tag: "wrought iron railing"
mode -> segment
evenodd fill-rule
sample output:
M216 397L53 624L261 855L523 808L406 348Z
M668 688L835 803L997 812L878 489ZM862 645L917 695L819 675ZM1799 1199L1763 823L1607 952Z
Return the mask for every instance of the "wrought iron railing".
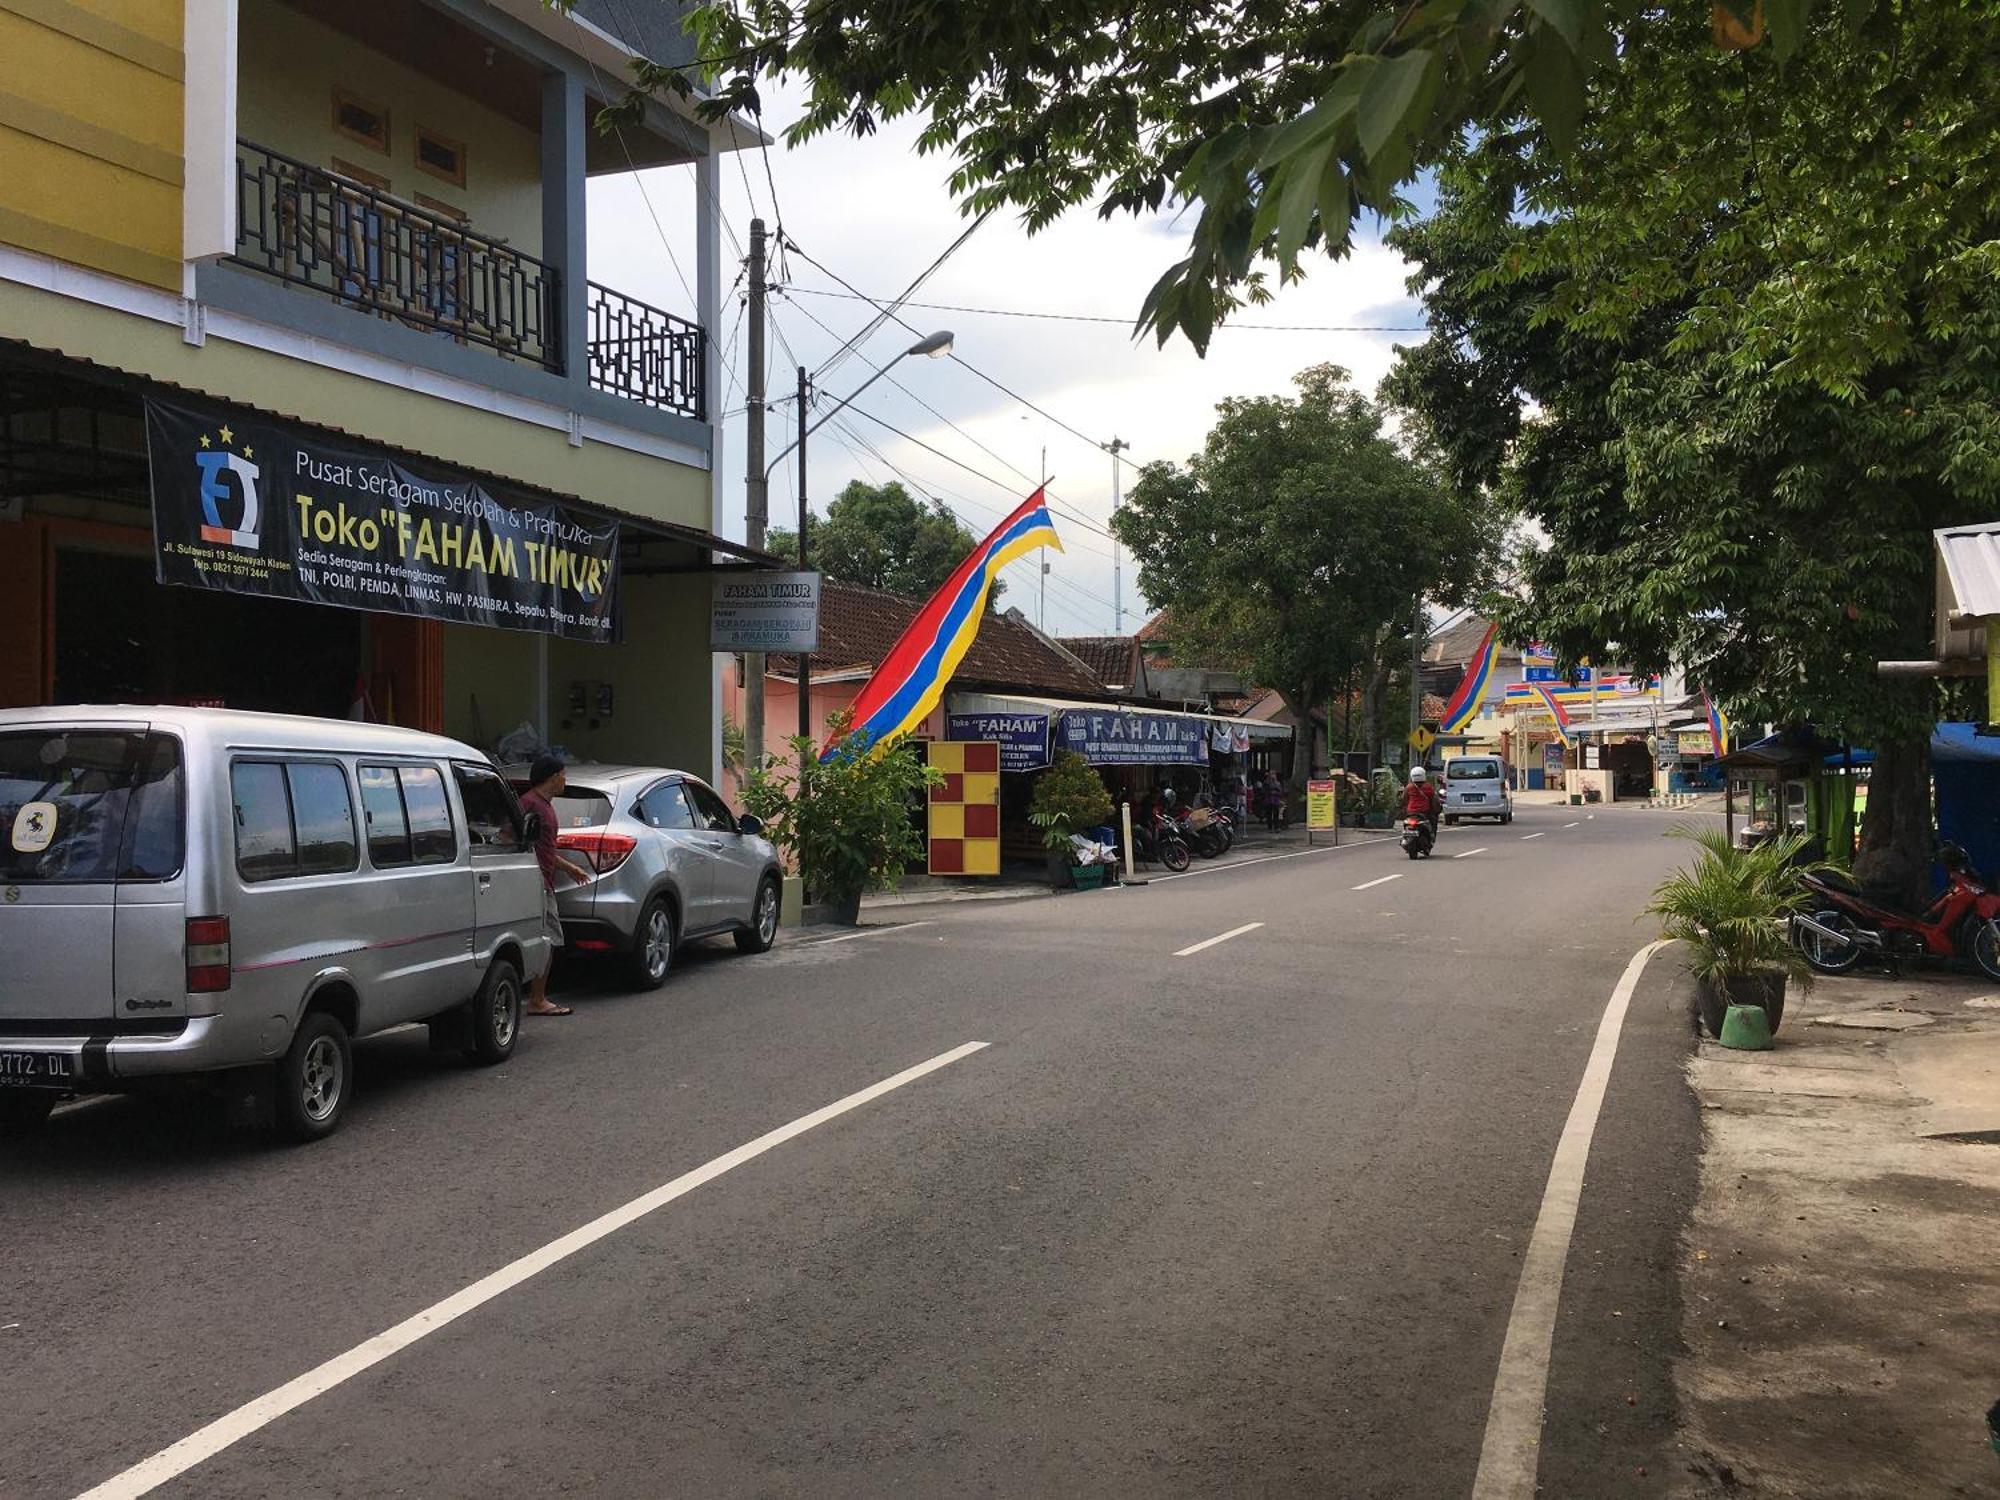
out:
M598 390L705 421L703 378L704 334L698 325L594 282L588 285L587 328L590 384Z
M246 141L238 141L238 219L237 262L296 285L312 288L343 304L562 372L560 271L442 214L430 212L364 184Z

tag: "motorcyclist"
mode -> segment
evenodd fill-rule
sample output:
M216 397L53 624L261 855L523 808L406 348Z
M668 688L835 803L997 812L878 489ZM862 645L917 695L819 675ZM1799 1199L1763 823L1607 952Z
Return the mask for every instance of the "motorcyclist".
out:
M1416 816L1424 819L1429 826L1430 835L1435 841L1442 804L1442 798L1438 787L1430 778L1426 767L1420 764L1412 767L1404 797L1404 811L1407 816Z

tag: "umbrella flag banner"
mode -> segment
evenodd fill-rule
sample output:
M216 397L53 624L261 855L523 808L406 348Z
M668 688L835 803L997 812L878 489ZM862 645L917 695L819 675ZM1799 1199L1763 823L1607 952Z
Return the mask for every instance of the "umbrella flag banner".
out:
M1459 687L1447 704L1440 722L1442 731L1451 734L1460 733L1476 718L1491 676L1496 649L1497 626L1489 625L1478 649L1469 663Z

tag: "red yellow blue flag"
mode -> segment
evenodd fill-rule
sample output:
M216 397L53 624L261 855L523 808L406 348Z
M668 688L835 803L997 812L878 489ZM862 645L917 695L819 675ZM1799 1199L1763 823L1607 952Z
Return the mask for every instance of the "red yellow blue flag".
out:
M854 701L848 736L862 736L869 751L879 750L922 724L936 705L979 631L994 578L1005 565L1042 546L1063 550L1047 506L1044 491L1038 488L959 564L891 648ZM822 751L822 760L834 753L839 742L834 740Z
M1538 683L1533 685L1537 693L1555 720L1557 732L1566 744L1572 740L1570 721L1567 713L1547 684Z
M1478 649L1468 664L1462 681L1446 706L1440 721L1442 732L1450 734L1460 733L1476 718L1491 676L1496 647L1497 626L1489 624Z
M1711 736L1712 754L1718 757L1728 754L1729 724L1727 718L1717 706L1708 691L1704 688L1703 697Z

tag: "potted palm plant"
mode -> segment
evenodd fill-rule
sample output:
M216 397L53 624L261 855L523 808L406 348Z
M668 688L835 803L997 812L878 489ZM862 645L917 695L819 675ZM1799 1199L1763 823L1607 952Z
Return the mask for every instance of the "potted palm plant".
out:
M1109 821L1113 804L1099 776L1082 756L1070 751L1058 751L1051 766L1036 781L1028 820L1041 831L1052 887L1057 890L1084 883L1077 878L1080 870L1071 857L1071 835Z
M1687 950L1687 965L1701 988L1701 1018L1710 1035L1719 1038L1729 1005L1753 1004L1763 1008L1772 1034L1780 1027L1788 983L1796 978L1803 991L1811 985L1813 974L1789 938L1787 918L1805 908L1809 896L1796 874L1805 839L1800 835L1774 839L1749 849L1732 845L1722 830L1681 827L1669 832L1696 845L1695 859L1660 883L1645 911L1662 919L1662 936L1682 941Z

